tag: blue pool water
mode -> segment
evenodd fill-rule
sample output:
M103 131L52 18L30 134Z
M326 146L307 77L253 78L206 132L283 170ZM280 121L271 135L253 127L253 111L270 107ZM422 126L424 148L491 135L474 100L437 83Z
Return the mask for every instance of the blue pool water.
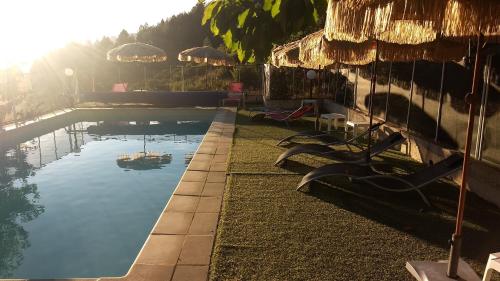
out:
M184 112L180 118L175 118L175 114L150 114L141 121L125 120L116 121L117 117L105 114L75 117L84 121L73 122L36 137L0 149L0 278L59 278L82 277L120 276L127 272L177 184L189 161L189 155L195 152L213 117L214 112L206 111L192 119ZM163 156L162 160L141 160L145 150L148 155ZM133 161L122 161L126 155L139 158Z

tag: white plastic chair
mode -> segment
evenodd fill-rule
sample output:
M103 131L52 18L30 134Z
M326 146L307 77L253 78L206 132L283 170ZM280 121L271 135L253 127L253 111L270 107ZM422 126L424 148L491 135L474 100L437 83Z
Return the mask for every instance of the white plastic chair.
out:
M494 253L489 255L488 261L486 267L484 275L482 280L485 281L490 281L492 274L493 270L500 272L500 252L496 253Z

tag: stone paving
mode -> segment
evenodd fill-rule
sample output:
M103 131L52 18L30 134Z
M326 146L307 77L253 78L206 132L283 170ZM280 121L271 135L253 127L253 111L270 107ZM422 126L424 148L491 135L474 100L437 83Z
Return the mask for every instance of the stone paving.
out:
M92 281L122 280L173 281L206 281L208 277L210 260L213 248L226 182L226 172L235 126L235 108L219 108L213 122L169 201L128 273L122 277L109 277L94 279L57 279L77 281L81 280Z

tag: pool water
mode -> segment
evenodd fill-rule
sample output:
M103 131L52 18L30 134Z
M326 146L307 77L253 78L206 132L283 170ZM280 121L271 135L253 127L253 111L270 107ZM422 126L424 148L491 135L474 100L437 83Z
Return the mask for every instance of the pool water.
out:
M107 120L106 114L101 114L99 121L84 121L74 122L34 138L0 149L0 278L57 278L119 276L126 274L186 168L191 156L196 150L211 122L214 112L196 115L197 120L189 120L184 113L181 120L176 119L174 114L147 117L140 121L126 120ZM92 117L81 117L82 121L96 118Z

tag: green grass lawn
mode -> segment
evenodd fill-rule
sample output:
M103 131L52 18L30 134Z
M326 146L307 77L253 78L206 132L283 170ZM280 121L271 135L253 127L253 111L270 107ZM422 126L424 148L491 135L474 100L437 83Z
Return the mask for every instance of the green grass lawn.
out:
M211 280L413 280L404 267L407 260L431 260L446 259L448 254L448 241L454 228L454 217L458 195L456 187L445 180L425 187L424 191L434 205L433 209L422 212L424 205L417 193L413 192L398 194L385 192L366 185L352 183L342 178L330 178L326 184L316 183L306 192L299 192L295 189L302 176L313 168L333 162L322 158L303 155L293 157L285 168L273 167L276 157L286 149L275 145L278 140L296 131L313 128L310 121L295 122L289 130L284 125L270 121L251 122L246 111L238 113L237 125L229 170L230 179L226 189L223 208L211 266ZM479 273L483 272L488 253L500 250L500 210L473 195L469 195L467 204L463 255ZM381 168L400 173L413 171L423 166L396 151L390 151L375 159Z

